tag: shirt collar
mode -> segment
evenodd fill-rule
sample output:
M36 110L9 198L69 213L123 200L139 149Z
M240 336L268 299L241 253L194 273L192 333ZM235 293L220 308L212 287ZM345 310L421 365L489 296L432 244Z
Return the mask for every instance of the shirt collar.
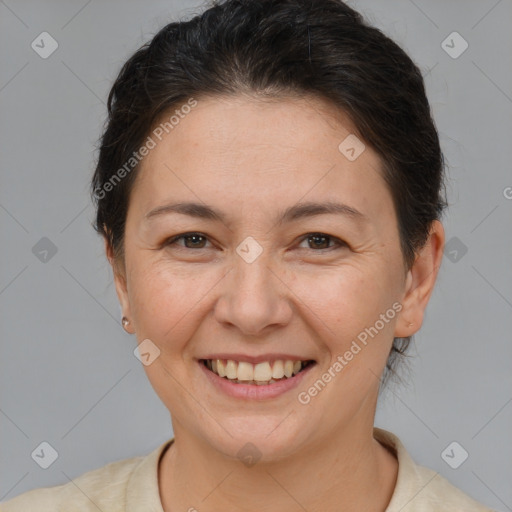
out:
M160 459L166 450L174 441L174 437L162 444L141 460L134 469L128 482L126 491L125 512L164 512L160 497L158 481L158 468Z
M164 512L161 502L158 483L158 467L160 459L174 440L174 436L162 444L141 460L134 469L128 483L126 493L126 512ZM410 456L398 437L386 430L374 427L373 431L375 439L390 449L395 455L399 461L397 479L394 491L388 506L385 512L399 512L423 490L437 474L432 471L429 479L425 479L425 473L421 474L418 470L418 467Z
M374 438L382 444L388 447L395 455L398 461L398 471L396 484L390 501L385 512L397 512L407 510L405 507L411 504L420 494L439 474L429 469L418 466L409 454L405 447L397 436L390 432L380 428L374 427ZM422 496L418 499L422 500Z

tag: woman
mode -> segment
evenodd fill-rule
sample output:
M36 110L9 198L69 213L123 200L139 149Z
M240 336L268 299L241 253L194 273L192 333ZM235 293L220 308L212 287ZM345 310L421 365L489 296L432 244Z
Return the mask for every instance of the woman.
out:
M85 474L64 485L27 492L2 505L2 512L59 510L146 511L292 510L323 511L489 511L433 471L415 464L396 435L373 426L380 385L395 373L395 364L420 326L438 274L445 239L440 217L446 205L443 195L443 159L420 72L403 50L339 0L230 0L212 7L186 23L170 23L125 63L109 95L109 117L91 187L98 209L95 228L103 236L123 314L123 327L137 337L140 357L152 386L172 415L174 437L147 456L118 461Z

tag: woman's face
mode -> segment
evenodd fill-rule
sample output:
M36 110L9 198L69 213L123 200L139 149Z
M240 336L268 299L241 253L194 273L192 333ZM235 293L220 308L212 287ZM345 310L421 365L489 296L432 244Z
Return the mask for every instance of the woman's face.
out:
M348 138L340 151L339 146L354 130L347 117L337 124L327 113L332 107L318 99L285 99L267 103L243 97L201 99L160 141L153 135L156 145L144 159L131 196L126 224L124 269L116 277L116 287L124 311L140 344L144 339L144 368L152 385L172 415L175 435L190 435L225 454L235 456L247 442L253 443L264 457L279 457L329 441L333 436L372 425L380 379L394 336L407 336L419 328L421 314L405 301L411 280L404 268L393 201L380 172L381 164L376 153L368 145L363 151ZM315 361L295 378L262 385L237 384L213 374L201 361L216 358L260 365L226 363L239 378L268 378L268 371L281 372L276 360ZM307 203L345 205L327 214L318 208L299 209ZM179 214L171 205L193 203L199 205ZM171 245L172 237L191 232L199 235L181 238ZM415 321L414 329L405 329L409 321Z

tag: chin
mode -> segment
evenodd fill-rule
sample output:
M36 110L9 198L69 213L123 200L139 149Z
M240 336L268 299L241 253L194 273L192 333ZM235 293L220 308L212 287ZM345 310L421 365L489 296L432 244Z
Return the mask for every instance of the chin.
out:
M226 430L218 426L205 436L213 447L226 456L239 459L249 466L257 462L274 462L292 455L298 451L302 445L311 435L305 432L303 427L295 424L294 412L282 414L265 416L261 414L247 415L243 417L235 417L223 421L222 425ZM212 436L213 431L216 435Z

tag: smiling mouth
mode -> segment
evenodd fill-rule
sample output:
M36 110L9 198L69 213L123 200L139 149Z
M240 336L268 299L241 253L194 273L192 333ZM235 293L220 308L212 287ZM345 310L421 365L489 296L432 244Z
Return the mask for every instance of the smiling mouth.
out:
M227 380L233 383L251 385L267 385L286 380L292 378L310 366L316 364L314 360L297 361L285 360L278 360L271 362L263 362L255 364L222 359L199 359L200 363L204 365L207 369L218 376Z

